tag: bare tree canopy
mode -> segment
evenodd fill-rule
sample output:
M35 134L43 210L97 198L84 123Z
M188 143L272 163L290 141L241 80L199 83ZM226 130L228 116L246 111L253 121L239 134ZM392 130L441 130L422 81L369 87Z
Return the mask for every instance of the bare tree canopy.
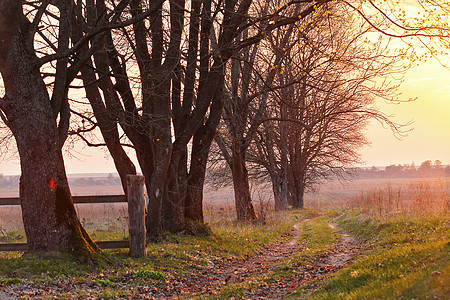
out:
M279 126L286 117L292 122L281 130L279 139L293 142L291 147L272 151L294 158L297 148L311 149L313 143L322 145L321 155L314 155L309 164L336 167L324 157L344 163L355 161L355 150L364 140L359 130L370 116L388 122L384 115L367 108L374 96L390 98L387 86L370 87L366 83L389 72L391 54L385 53L381 41L372 57L360 41L337 35L344 27L350 35L367 26L386 36L402 40L409 46L423 45L424 49L411 48L399 55L412 60L448 54L449 45L449 3L431 0L410 0L407 11L396 6L394 1L336 0L265 1L239 0L170 0L20 1L0 0L0 71L5 92L0 99L0 118L11 131L17 144L22 171L20 190L24 223L31 250L63 250L91 259L100 251L82 228L75 211L68 184L61 150L70 133L93 145L103 145L108 148L123 182L126 174L136 174L136 169L123 146L134 147L150 199L147 212L147 232L151 240L159 239L163 229L175 232L196 232L203 224L202 194L209 149L224 109L228 122L234 126L234 170L242 175L239 184L246 178L245 153L255 139L262 135L270 119ZM247 209L242 219L252 219L251 200L243 193ZM98 144L89 138L98 128L103 140ZM339 17L331 11L337 7L343 11ZM299 169L297 163L285 174ZM245 119L240 124L231 115ZM344 137L341 132L348 130L351 134ZM344 142L339 147L335 137ZM302 178L293 173L289 178ZM322 44L322 38L331 40ZM273 110L278 104L280 111Z

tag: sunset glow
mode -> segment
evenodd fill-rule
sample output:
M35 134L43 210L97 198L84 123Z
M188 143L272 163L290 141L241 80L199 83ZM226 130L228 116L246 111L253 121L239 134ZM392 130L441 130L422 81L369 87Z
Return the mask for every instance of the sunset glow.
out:
M386 114L393 115L396 122L403 124L414 121L408 128L413 129L400 139L396 138L392 132L373 120L367 131L367 136L372 144L362 149L362 166L386 166L392 164L409 164L413 162L417 165L426 160L439 160L444 164L450 164L450 70L445 68L435 60L430 60L408 71L405 77L405 81L400 88L401 95L399 100L418 99L414 101L396 104L378 101L378 105ZM66 155L65 161L68 173L116 173L115 168L111 158L103 150L87 147L80 144L75 150L82 150L83 155L72 152L76 157ZM18 159L13 159L8 161L2 161L0 168L0 173L11 175L21 173Z
M443 164L450 164L450 71L435 61L430 61L409 71L406 75L404 84L400 88L402 101L418 97L415 101L397 104L390 104L383 102L378 102L379 106L385 113L395 115L394 120L399 123L406 123L412 120L411 131L399 141L389 130L384 128L379 124L373 122L367 132L368 139L372 142L372 145L363 149L362 153L365 166L384 166L392 164L414 163L419 164L425 160L441 160Z

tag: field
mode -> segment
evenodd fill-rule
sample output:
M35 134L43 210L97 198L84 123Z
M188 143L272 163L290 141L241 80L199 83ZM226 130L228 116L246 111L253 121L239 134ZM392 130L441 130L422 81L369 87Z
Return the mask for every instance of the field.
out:
M450 294L450 258L449 205L450 179L428 180L409 179L356 181L344 184L332 182L322 185L320 190L305 196L305 210L273 212L269 186L254 188L253 197L256 209L263 222L256 224L239 224L234 221L233 193L230 188L215 190L208 188L205 194L205 216L214 234L207 237L192 237L168 235L164 242L147 246L148 257L144 259L132 259L127 256L127 250L105 250L105 255L112 261L113 265L88 266L80 265L70 257L58 256L20 258L20 253L0 252L0 297L50 299L165 299L169 298L206 299L447 299ZM77 207L81 219L90 234L97 240L124 239L127 235L127 206L120 204L84 204ZM19 209L15 207L0 207L1 242L24 241ZM91 190L83 189L84 193L116 194L121 187L103 189L90 186ZM3 191L3 195L10 194L14 191Z

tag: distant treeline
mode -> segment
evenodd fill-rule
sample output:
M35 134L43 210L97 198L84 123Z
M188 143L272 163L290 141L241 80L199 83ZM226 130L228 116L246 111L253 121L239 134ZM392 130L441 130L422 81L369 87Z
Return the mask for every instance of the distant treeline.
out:
M430 160L422 162L417 168L414 163L410 164L398 165L393 164L385 167L384 169L375 167L367 168L356 168L352 169L354 175L358 178L366 179L377 178L411 178L442 177L450 177L450 166L443 166L441 162L437 160L433 162Z
M438 160L434 161L428 160L423 162L417 168L414 163L410 164L398 165L393 164L382 168L374 166L370 168L352 168L351 173L357 178L363 179L390 178L415 178L438 177L450 177L450 166L445 166ZM69 178L69 182L70 186L116 186L121 185L120 178L116 175L110 174L105 177L87 177ZM5 176L0 173L0 188L5 189L18 189L19 187L20 176Z

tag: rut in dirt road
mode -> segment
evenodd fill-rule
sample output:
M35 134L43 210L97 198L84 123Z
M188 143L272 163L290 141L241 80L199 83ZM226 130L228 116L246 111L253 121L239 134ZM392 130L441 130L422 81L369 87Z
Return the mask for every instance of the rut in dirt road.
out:
M247 294L247 297L251 299L282 299L294 291L301 286L306 286L306 290L313 290L320 285L320 281L348 264L361 252L361 244L353 237L341 231L333 224L328 224L332 229L337 230L341 237L339 241L334 245L332 249L319 256L309 265L303 266L299 266L295 273L295 276L288 281L282 281L268 286L260 287L259 289Z
M270 246L258 254L251 257L244 261L234 262L228 265L216 266L211 267L197 275L191 275L181 279L172 286L169 293L160 293L159 298L170 297L176 298L181 296L188 297L190 293L205 295L214 294L230 284L235 283L243 282L267 273L277 268L278 263L294 255L299 248L299 246L297 242L300 236L300 225L312 219L307 219L298 224L294 225L290 234L290 238L287 242L279 243ZM328 224L331 228L338 231L341 237L331 250L317 257L310 265L302 266L298 266L294 276L285 281L280 281L270 285L261 286L256 290L246 293L246 297L250 299L282 299L289 294L293 292L301 285L307 285L309 290L317 287L319 281L329 274L336 271L349 263L360 250L360 244L356 239L345 233L339 231L334 224Z
M276 263L293 255L298 249L297 241L300 235L299 224L293 226L289 235L290 237L288 241L271 245L259 253L243 261L236 262L226 265L216 266L212 266L198 275L193 275L180 279L173 287L169 293L159 290L160 294L156 298L174 298L182 296L189 297L189 293L206 294L213 294L229 284L242 282L252 277L260 275L269 271L275 267ZM309 220L302 220L302 223Z

